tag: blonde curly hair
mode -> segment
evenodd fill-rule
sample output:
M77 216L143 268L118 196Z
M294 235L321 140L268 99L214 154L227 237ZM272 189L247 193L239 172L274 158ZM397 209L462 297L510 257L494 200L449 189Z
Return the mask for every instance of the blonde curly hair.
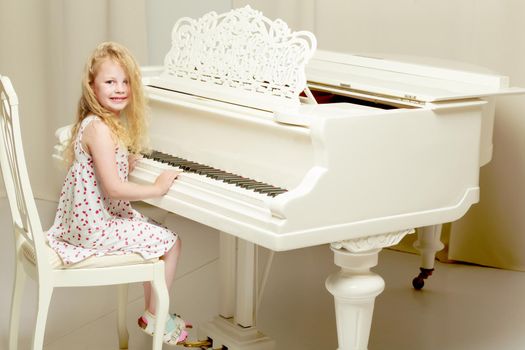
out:
M66 151L65 157L69 164L74 160L73 142L76 138L81 122L89 115L96 115L109 127L114 136L118 140L133 153L143 153L148 151L146 106L147 104L142 85L140 67L127 48L115 42L104 42L98 45L86 63L82 81L82 93L78 104L77 117L72 129L71 138ZM131 95L129 102L120 118L115 118L114 114L98 102L93 87L93 83L101 64L109 59L120 65L128 77Z

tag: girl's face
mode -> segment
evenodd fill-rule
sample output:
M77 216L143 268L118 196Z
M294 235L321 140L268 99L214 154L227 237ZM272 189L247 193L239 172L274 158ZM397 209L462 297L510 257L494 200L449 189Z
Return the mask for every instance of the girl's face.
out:
M119 116L121 111L128 105L131 92L129 86L129 80L125 72L119 64L110 59L106 59L99 65L92 87L96 97L100 104L107 109L112 112L117 116Z

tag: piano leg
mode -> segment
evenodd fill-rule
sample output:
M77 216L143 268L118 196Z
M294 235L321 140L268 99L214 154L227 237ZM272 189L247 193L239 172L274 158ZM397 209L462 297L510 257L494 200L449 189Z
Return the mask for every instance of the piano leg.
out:
M422 259L422 264L419 275L413 279L412 284L415 289L418 290L422 289L424 285L424 280L430 276L434 270L435 257L437 252L444 248L444 246L440 239L441 235L442 225L437 225L429 226L418 228L418 238L414 243L414 247L420 252Z
M226 348L230 350L274 350L275 342L271 339L257 330L255 326L256 320L255 304L256 298L255 282L256 260L255 251L256 247L253 243L236 238L228 234L220 232L220 259L219 266L221 275L220 284L220 303L219 308L220 316L201 326L198 333L200 339L210 338L214 349Z
M245 240L238 239L237 242L238 246L237 255L237 270L236 301L235 320L237 324L244 328L252 327L255 326L255 298L256 294L255 287L255 244L252 243Z
M384 280L378 275L371 272L370 268L377 265L379 249L371 251L357 254L342 250L334 250L336 264L341 267L340 271L330 275L326 281L326 288L334 296L339 350L363 350L367 349L375 299L384 289Z
M219 315L225 318L231 318L234 316L235 308L235 290L236 286L235 282L236 270L236 238L233 236L220 231L220 248L219 271L221 278L219 288Z
M375 299L384 289L385 284L383 278L369 270L378 264L378 255L382 248L396 244L407 234L412 231L403 231L333 243L331 248L334 253L334 262L342 269L330 275L327 279L325 285L329 292L334 295L338 341L338 350L367 350L368 342L370 333Z

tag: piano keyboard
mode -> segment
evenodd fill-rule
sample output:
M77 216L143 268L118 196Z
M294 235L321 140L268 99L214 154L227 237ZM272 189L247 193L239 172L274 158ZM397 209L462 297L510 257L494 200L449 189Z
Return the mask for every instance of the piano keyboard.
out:
M286 189L281 188L268 184L247 178L205 165L204 165L175 156L154 150L149 154L144 155L145 158L160 162L180 169L185 172L194 173L228 184L234 185L244 189L249 190L269 196L274 197L287 191Z

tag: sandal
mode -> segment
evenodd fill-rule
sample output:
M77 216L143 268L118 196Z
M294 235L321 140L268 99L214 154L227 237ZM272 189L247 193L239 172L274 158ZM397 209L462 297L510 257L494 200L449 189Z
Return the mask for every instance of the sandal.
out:
M185 327L190 328L193 326L190 324L186 324L186 322L176 314L172 314L174 315L170 315L166 323L163 340L163 342L169 345L180 345L184 343L188 336L188 332L184 330ZM156 317L148 311L146 310L142 316L138 320L138 324L142 331L152 336L155 331L156 321Z
M169 315L171 319L175 322L176 326L182 328L193 328L193 325L190 323L182 319L180 315L174 313Z

